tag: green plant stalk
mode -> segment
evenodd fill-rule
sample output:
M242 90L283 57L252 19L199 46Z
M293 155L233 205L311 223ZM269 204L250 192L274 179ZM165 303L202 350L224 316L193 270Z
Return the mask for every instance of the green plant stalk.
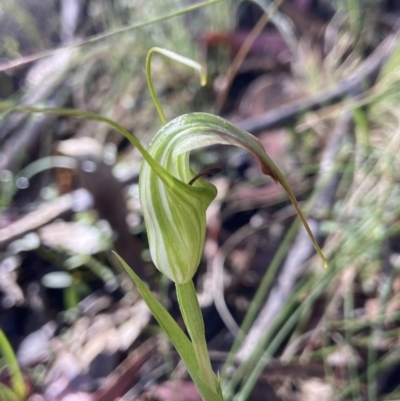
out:
M14 178L12 173L11 172L7 172L3 170L1 174L0 181L0 209L6 208L9 204L11 201L14 191Z
M350 28L352 32L354 37L355 47L358 52L360 49L360 45L359 41L361 32L362 22L362 18L359 0L347 0L347 5L349 18Z
M20 399L24 399L26 396L25 386L24 382L19 365L14 352L7 338L2 330L0 328L0 352L3 356L6 363L9 367L11 384L12 390Z
M71 286L67 288L65 288L63 294L64 306L65 310L71 309L77 307L79 303L80 298L77 289L77 285L74 281Z
M135 283L144 300L148 306L152 314L171 341L181 357L201 396L204 401L223 401L219 387L217 392L211 389L210 384L216 385L217 381L215 375L211 384L203 380L204 372L201 372L198 362L195 356L195 351L193 345L172 317L150 291L147 286L134 272L120 256L115 254L128 274Z
M214 385L213 390L216 391L220 384L215 383L215 375L213 372L208 352L205 336L204 322L193 281L192 280L184 284L176 284L176 291L180 309L184 320L184 322L192 342L203 380L207 383Z
M84 255L85 263L86 266L95 274L99 277L106 283L110 282L111 280L115 280L115 275L112 270L108 267L106 266L98 260L90 255Z
M205 86L207 79L206 73L203 67L198 63L188 58L182 56L171 51L162 48L154 47L149 50L147 55L146 62L146 77L148 86L151 96L160 118L163 125L167 124L168 121L163 110L160 102L156 94L152 80L151 75L151 64L152 58L154 53L158 53L189 67L199 72L201 81L201 86Z

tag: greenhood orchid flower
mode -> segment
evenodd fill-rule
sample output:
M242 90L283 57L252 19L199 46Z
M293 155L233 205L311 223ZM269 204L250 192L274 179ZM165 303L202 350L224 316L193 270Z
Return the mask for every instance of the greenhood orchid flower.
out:
M189 166L189 155L191 150L215 144L235 145L248 150L258 159L263 173L269 175L286 190L306 228L321 258L326 262L314 238L287 182L279 170L267 154L259 140L250 134L241 130L222 118L204 113L192 113L177 118L165 125L156 135L146 150L158 165L155 169L155 163L149 164L145 159L142 164L139 182L139 190L142 210L148 233L150 252L154 263L159 270L177 284L184 284L192 279L199 265L205 239L206 223L206 210L217 194L216 187L200 178L189 184L196 175Z

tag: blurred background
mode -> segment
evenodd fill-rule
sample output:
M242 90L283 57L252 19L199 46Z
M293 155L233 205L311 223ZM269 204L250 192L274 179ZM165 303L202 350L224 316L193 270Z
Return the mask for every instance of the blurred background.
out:
M258 137L289 181L330 264L324 269L283 190L262 173L250 155L237 148L216 146L193 152L190 163L196 173L213 166L222 170L206 178L218 188L218 197L209 209L204 254L195 281L205 321L207 339L213 365L219 373L226 401L400 400L400 178L400 2L395 0L304 0L210 1L198 4L191 0L0 0L0 401L145 401L201 401L180 360L111 252L115 249L152 289L178 322L182 323L173 286L152 265L138 195L139 152L108 126L100 122L52 114L15 112L13 105L77 109L98 113L121 124L147 145L161 126L146 84L145 60L150 47L159 46L200 62L207 69L208 85L200 87L198 73L156 54L151 67L154 86L169 120L194 110L218 114Z

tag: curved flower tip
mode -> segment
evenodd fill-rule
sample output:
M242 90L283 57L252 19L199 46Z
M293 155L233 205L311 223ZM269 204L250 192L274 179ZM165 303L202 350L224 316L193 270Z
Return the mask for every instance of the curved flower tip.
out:
M298 205L295 197L283 175L267 154L259 140L252 135L239 129L224 119L213 115L202 113L192 113L175 119L163 127L156 135L147 150L141 169L139 183L140 199L149 239L149 245L152 258L157 268L174 282L182 284L191 280L198 267L203 249L206 226L206 210L217 194L216 188L211 184L201 179L190 169L189 162L190 150L215 144L223 144L239 146L251 152L259 161L263 172L282 185L292 202L325 265L326 261Z

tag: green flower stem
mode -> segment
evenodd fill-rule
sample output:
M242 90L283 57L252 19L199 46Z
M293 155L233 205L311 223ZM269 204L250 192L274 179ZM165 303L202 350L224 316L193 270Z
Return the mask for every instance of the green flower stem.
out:
M190 281L184 284L176 284L176 291L180 308L184 321L186 327L192 342L203 381L208 384L211 389L219 394L219 386L215 375L212 369L207 347L205 336L205 332L203 318L194 285L192 279Z
M146 77L149 90L154 104L156 108L160 118L163 125L167 124L167 119L163 110L160 102L154 88L151 76L151 63L152 57L154 53L158 53L187 66L190 67L199 72L201 81L201 86L206 86L207 77L206 73L203 67L198 63L192 60L169 50L157 47L152 47L149 51L147 55L146 62Z

